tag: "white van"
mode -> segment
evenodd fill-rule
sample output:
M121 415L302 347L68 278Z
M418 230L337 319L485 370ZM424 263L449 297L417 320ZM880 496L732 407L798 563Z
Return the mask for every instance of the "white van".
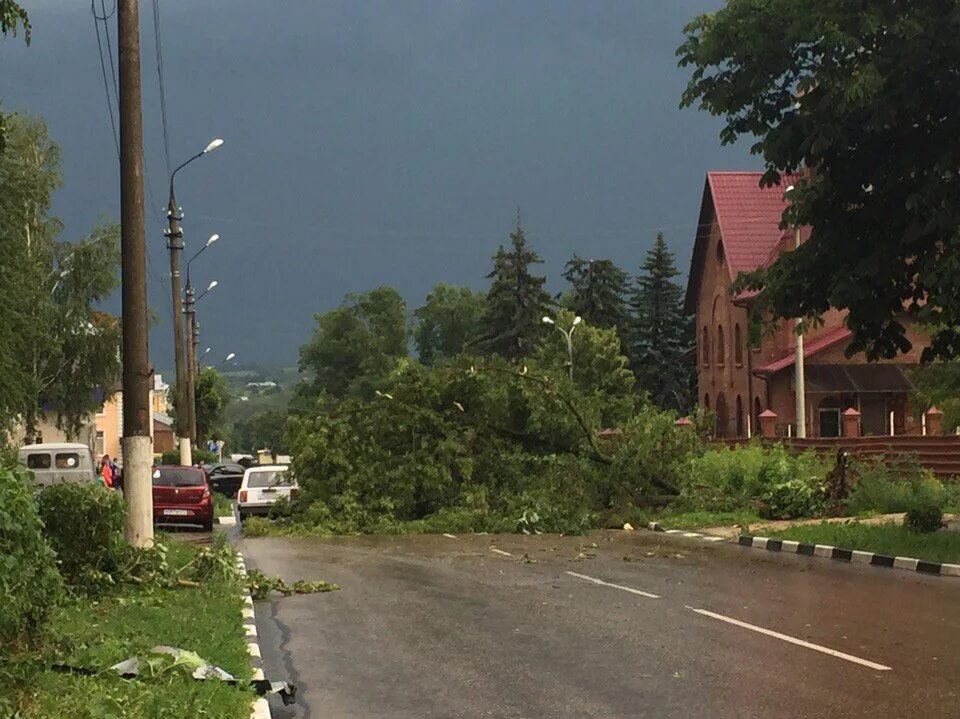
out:
M251 515L267 515L272 505L282 497L291 500L296 496L298 485L285 465L253 466L245 470L237 497L238 514L241 520Z
M90 482L97 481L91 449L86 445L78 443L46 443L22 446L19 450L19 461L33 472L35 486L39 488L62 482Z

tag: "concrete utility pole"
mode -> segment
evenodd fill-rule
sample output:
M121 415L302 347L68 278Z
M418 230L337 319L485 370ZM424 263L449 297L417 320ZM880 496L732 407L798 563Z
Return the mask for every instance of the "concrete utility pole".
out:
M152 461L150 383L152 374L148 352L148 316L146 282L145 222L143 194L143 175L140 50L138 0L118 0L117 12L119 61L120 181L122 276L122 375L124 432L122 442L124 477L124 495L126 504L125 539L134 547L147 547L153 544Z
M806 438L805 378L804 355L804 340L802 331L798 331L794 334L796 338L795 355L795 398L796 404L797 438ZM795 230L795 248L798 248L801 241L801 232L799 226ZM798 325L802 320L796 320Z
M193 447L197 443L195 400L195 382L196 378L194 354L194 336L196 332L195 325L195 299L193 290L188 279L184 295L184 312L186 319L186 333L187 337L186 352L187 397L186 416L189 437Z

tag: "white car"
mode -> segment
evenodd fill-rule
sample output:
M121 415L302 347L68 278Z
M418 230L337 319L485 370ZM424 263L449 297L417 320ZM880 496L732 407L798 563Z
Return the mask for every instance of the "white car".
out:
M237 496L237 505L240 520L252 515L267 515L271 507L281 498L291 500L296 496L298 485L285 465L266 465L251 467L245 470Z

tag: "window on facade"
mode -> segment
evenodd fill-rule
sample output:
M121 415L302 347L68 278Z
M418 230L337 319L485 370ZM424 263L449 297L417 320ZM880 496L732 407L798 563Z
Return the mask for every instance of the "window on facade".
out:
M707 327L704 325L702 332L702 361L705 366L709 366L710 362L710 350L709 335Z
M741 328L739 324L735 324L735 329L734 340L735 360L736 366L741 366L743 362L743 354L742 341Z
M104 454L104 431L97 431L95 438L95 447L94 451L95 455L99 457Z
M743 407L742 397L738 394L735 401L736 421L736 436L741 437L745 436Z
M717 332L717 364L720 366L724 366L725 362L725 349L724 334L722 325L718 325Z

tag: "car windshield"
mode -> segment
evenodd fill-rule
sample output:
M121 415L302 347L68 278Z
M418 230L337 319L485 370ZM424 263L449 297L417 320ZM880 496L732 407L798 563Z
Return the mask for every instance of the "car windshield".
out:
M255 488L264 488L274 486L290 486L293 482L292 477L284 470L261 470L263 471L251 472L248 478L248 487Z
M202 486L205 482L203 474L200 470L186 467L162 467L154 470L153 477L153 486L181 487L196 486Z

